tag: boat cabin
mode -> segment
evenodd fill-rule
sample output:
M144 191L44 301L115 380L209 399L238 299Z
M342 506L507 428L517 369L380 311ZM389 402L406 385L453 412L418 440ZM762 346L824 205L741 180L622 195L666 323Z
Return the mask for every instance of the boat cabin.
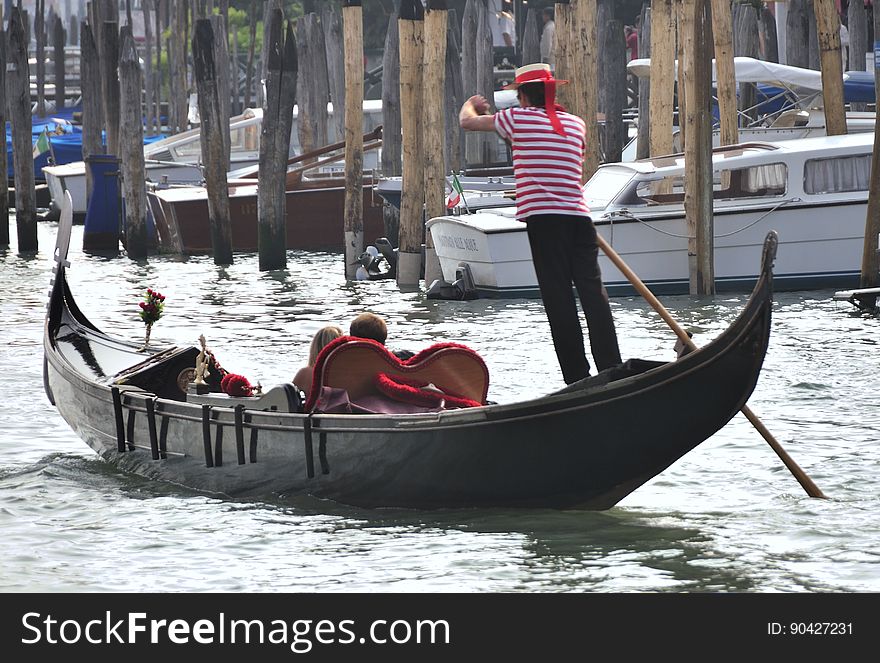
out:
M716 207L734 207L756 203L764 204L798 199L806 201L812 198L827 203L830 196L849 198L855 196L866 197L869 189L873 134L866 134L798 139L773 143L745 143L713 149L713 195ZM658 212L661 206L682 207L684 203L685 181L685 159L682 153L630 162L602 165L584 187L584 196L595 218L625 210L637 214L639 208Z
M241 114L230 119L230 139L232 160L233 164L258 162L261 125L263 114L262 108L248 108ZM145 147L145 160L150 161L165 161L181 163L199 163L202 158L201 153L200 128L197 127L155 142Z

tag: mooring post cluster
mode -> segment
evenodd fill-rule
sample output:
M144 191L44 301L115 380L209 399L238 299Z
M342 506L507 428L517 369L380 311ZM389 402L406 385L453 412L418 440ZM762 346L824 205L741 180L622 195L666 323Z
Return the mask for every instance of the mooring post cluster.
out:
M285 176L292 155L291 132L301 154L344 141L344 199L341 237L346 277L354 279L358 259L372 238L365 231L370 176L364 170L365 68L366 15L362 0L304 4L285 26L281 0L254 2L231 24L229 0L144 0L141 5L144 43L124 43L137 17L133 6L113 0L78 2L78 15L57 13L55 3L36 0L31 17L17 4L2 18L6 39L0 47L2 85L7 101L0 113L11 121L18 249L36 251L36 205L31 118L67 107L79 88L82 98L82 155L86 164L86 195L90 200L96 187L92 164L119 178L118 217L94 226L87 213L84 246L90 250L118 251L121 237L129 257L143 259L157 248L143 181L148 175L138 140L158 132L180 133L198 123L202 149L196 158L204 176L214 258L219 265L233 262L234 248L227 176L233 166L229 117L254 102L263 110L257 201L260 270L286 267L287 236L301 211L286 201L316 156L298 165L296 175ZM627 49L619 3L612 0L560 0L538 7L516 2L516 65L540 60L540 9L552 6L555 14L554 76L570 83L558 89L558 101L587 122L587 143L582 179L588 180L602 162L618 161L628 137L624 117L630 86L638 102L638 158L684 152L688 163L685 183L660 182L655 193L671 193L679 185L685 193L691 290L698 295L714 292L711 137L713 66L720 144L735 144L755 100L755 84L736 84L733 56L747 56L820 70L827 134L847 133L842 70L865 70L869 30L864 2L848 3L849 49L841 50L841 21L833 0L792 0L774 5L728 0L644 0L638 17L639 56L650 57L650 76L628 79ZM479 93L494 107L499 73L493 41L494 8L485 0L395 0L390 7L381 66L366 72L367 84L382 80L381 174L401 178L401 210L383 204L384 233L398 249L396 283L409 288L441 278L431 235L425 232L425 221L444 214L448 174L504 165L511 155L491 132L462 132L455 117L463 100ZM878 209L871 194L861 270L863 284L877 283ZM0 187L0 212L12 205L8 173ZM76 77L67 44L79 44L79 82ZM241 72L239 36L249 36ZM36 65L28 66L28 43L35 45ZM3 224L0 245L8 245L10 228ZM262 20L262 54L255 48ZM114 158L119 160L116 170L105 167Z

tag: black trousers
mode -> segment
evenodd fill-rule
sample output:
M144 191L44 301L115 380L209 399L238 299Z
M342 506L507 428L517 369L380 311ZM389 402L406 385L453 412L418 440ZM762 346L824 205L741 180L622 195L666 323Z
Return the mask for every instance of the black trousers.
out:
M553 214L527 216L527 229L534 266L549 323L555 349L565 382L569 384L589 376L590 365L586 357L583 334L572 284L576 290L586 318L592 355L598 371L621 363L618 341L609 303L598 263L598 247L595 227L589 217Z

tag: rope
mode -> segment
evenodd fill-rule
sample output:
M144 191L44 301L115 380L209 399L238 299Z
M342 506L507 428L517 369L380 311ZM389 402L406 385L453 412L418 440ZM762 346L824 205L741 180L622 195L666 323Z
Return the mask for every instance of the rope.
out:
M693 236L674 233L660 229L648 222L634 215L627 210L622 210L604 218L608 221L613 234L614 216L619 216L637 221L653 231L672 237L689 240L694 238ZM750 223L736 230L723 234L717 234L713 236L716 238L725 238L742 232L752 227L783 206L793 202L798 202L800 198L793 198L782 201Z

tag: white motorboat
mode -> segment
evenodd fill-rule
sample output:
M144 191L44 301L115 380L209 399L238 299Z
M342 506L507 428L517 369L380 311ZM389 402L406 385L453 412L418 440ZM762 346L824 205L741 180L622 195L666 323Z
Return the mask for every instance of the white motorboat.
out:
M159 185L202 185L200 129L196 127L145 146L146 182ZM248 108L242 114L230 118L231 151L229 180L252 177L257 171L259 160L260 136L263 113L262 108ZM65 191L70 191L73 202L74 220L83 220L87 210L85 165L82 161L61 166L48 166L43 169L51 197L50 207L54 213L59 214ZM381 100L365 100L363 104L364 133L372 131L382 124ZM298 109L295 105L294 110L289 155L293 156L302 153L298 132ZM329 174L344 174L344 160L322 166L321 172ZM379 158L374 153L365 156L364 168L369 171L378 167ZM327 103L328 118L333 116L333 104Z
M155 183L166 182L196 184L203 180L200 162L201 158L200 129L196 128L147 144L144 148L146 179ZM86 180L86 162L79 161L60 165L47 166L43 168L51 199L51 209L59 214L65 191L70 191L73 203L74 218L80 220L85 216L87 209ZM263 111L259 108L248 108L241 114L230 119L231 159L232 168L236 169L257 164L259 159L259 141Z
M874 134L835 135L768 143L746 143L713 150L715 278L718 291L746 291L759 276L749 260L769 230L778 231L779 247L775 268L775 287L780 290L857 287L859 281ZM584 187L584 194L599 232L653 291L659 294L687 293L689 284L688 229L684 209L684 155L678 154L650 159L602 165ZM459 278L462 265L468 265L477 293L486 296L517 297L539 295L524 223L517 221L515 205L467 214L461 208L427 222L446 282ZM610 295L632 294L628 280L600 253L600 266Z

